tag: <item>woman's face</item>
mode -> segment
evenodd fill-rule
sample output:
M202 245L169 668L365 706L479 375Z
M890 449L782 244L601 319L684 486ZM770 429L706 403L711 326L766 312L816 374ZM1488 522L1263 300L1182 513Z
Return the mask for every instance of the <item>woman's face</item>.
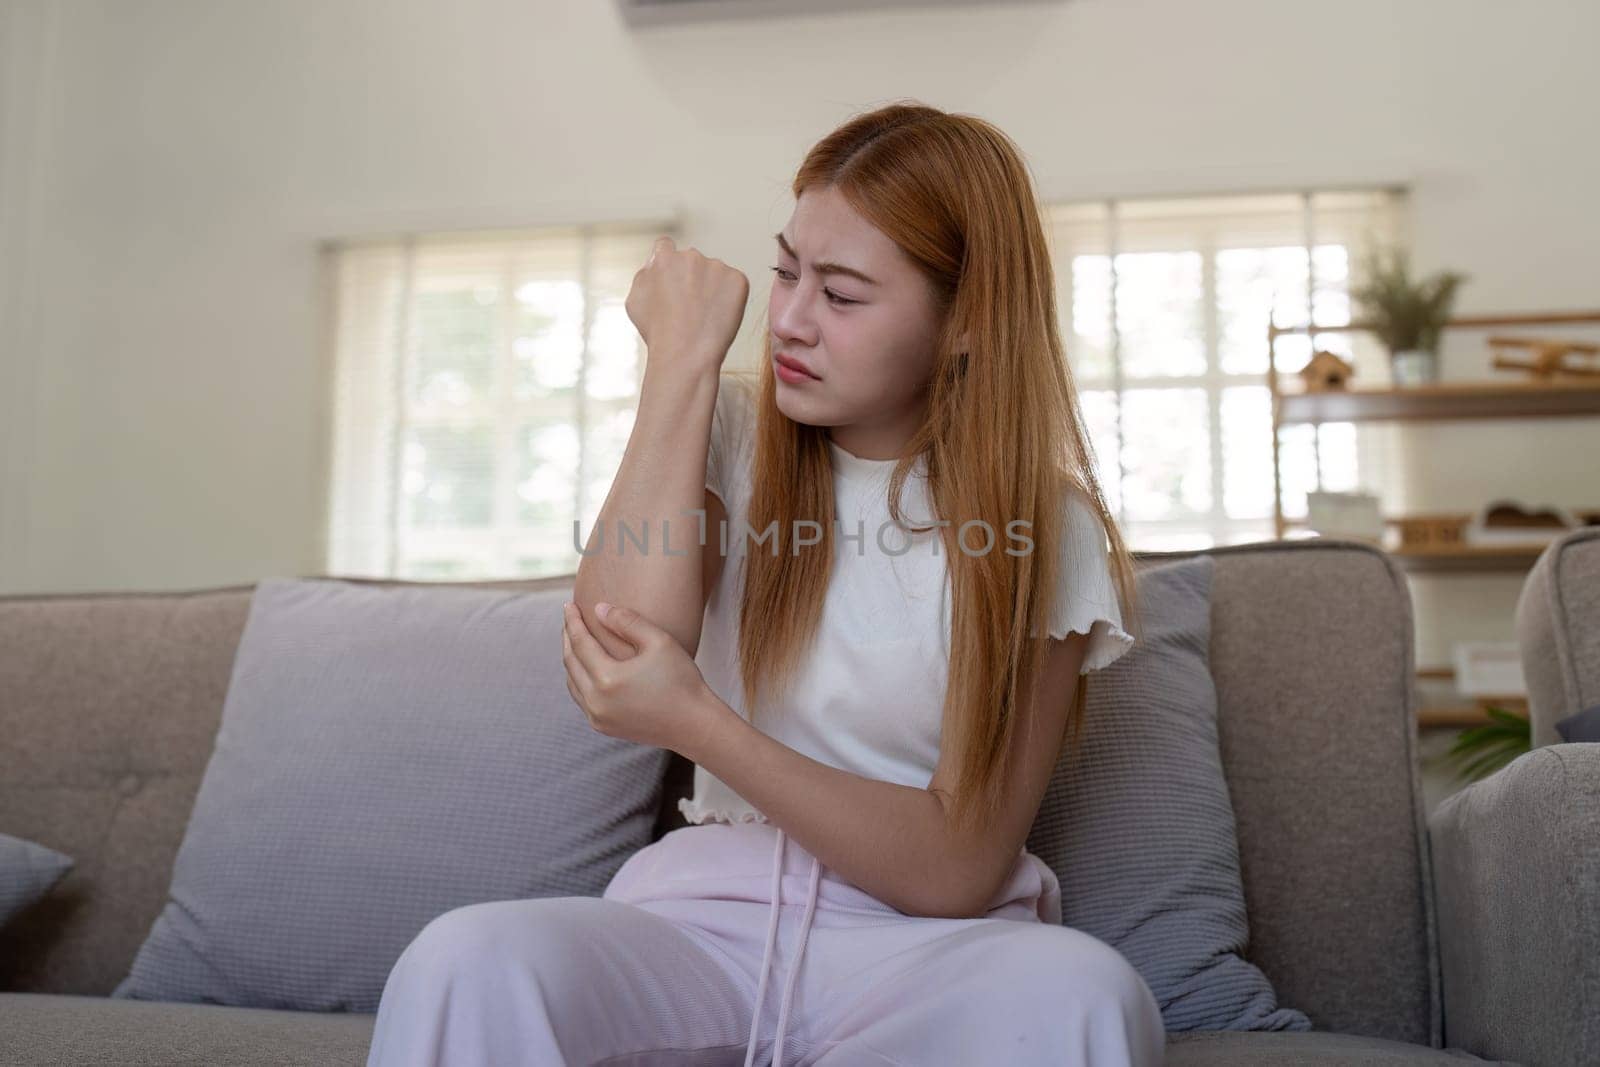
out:
M787 223L777 236L776 261L769 303L777 407L796 422L826 427L832 440L851 454L870 459L894 458L923 421L940 320L930 285L895 243L855 212L835 189L825 188L804 191ZM805 366L815 376L796 381L777 364L780 353Z

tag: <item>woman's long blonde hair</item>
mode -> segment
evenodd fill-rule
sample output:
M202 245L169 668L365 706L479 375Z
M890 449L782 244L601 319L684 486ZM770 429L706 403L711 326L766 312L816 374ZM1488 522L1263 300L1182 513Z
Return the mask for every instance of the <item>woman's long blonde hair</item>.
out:
M927 487L937 516L950 518L941 535L951 581L951 648L940 744L954 745L960 770L951 801L952 823L967 828L1002 803L1005 761L1030 679L1038 678L1048 642L1017 637L1046 631L1057 574L1064 493L1076 489L1092 500L1109 540L1112 571L1127 628L1136 635L1134 564L1095 479L1093 457L1057 324L1051 261L1028 171L1011 139L986 121L913 103L896 103L852 119L819 142L805 158L791 186L797 200L804 190L830 187L903 250L930 282L944 317L930 383L928 416L893 469L887 497L893 520L905 526L899 496L920 452L927 452ZM833 475L825 428L792 422L776 407L771 330L763 330L748 529L775 532L777 543L755 545L748 553L738 635L745 705L755 717L759 693L785 690L819 626L834 555ZM996 547L970 555L957 542L961 522L986 520ZM1078 675L1064 743L1076 740L1087 693L1087 675ZM1032 552L1011 555L1003 532L1013 520L1029 521ZM820 523L820 542L795 547L796 523ZM971 344L957 352L955 339L965 336Z

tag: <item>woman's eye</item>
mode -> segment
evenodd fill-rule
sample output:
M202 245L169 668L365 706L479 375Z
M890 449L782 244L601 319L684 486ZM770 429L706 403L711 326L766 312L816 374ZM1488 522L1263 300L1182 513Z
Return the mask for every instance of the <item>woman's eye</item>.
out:
M858 303L857 301L839 296L830 290L825 289L824 292L828 299L833 303L840 306ZM786 281L792 280L788 272L777 266L769 268L778 273L779 277Z

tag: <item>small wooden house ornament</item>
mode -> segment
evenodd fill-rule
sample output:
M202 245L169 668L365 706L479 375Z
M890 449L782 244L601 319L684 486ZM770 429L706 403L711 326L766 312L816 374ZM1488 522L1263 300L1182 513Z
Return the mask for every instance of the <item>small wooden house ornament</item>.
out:
M1299 372L1304 382L1306 391L1311 392L1344 389L1348 380L1353 376L1354 368L1351 364L1333 353L1323 350L1317 350L1303 369Z

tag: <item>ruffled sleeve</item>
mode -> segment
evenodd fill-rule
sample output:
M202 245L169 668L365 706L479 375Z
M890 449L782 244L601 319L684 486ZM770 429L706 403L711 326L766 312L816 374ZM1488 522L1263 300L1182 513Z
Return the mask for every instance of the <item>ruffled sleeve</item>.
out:
M1110 556L1105 531L1096 509L1084 495L1072 490L1065 500L1066 515L1060 551L1060 584L1049 616L1048 635L1060 639L1073 632L1089 634L1089 644L1080 673L1102 669L1126 653L1134 645L1134 638L1123 627L1121 610L1110 566Z
M740 809L720 808L701 803L697 798L681 797L677 803L679 811L690 824L702 824L710 822L741 823L769 822L763 814L753 809Z
M688 823L724 822L733 823L768 822L766 816L700 765L695 765L692 795L678 799L678 809Z
M755 395L753 384L736 374L719 374L719 387L712 418L706 468L705 487L716 493L727 507L734 507L731 498L739 493L742 483L744 453L753 432Z

